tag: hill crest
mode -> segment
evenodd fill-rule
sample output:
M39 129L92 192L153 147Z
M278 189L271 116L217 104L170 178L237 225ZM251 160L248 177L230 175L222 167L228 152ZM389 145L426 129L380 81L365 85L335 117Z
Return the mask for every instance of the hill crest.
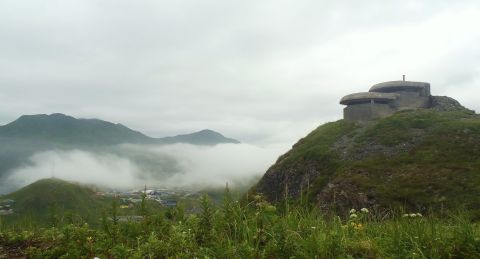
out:
M323 124L295 144L290 151L279 157L276 163L269 168L261 180L251 191L262 193L271 201L279 201L286 195L294 199L305 198L320 208L347 211L352 208L366 207L381 210L403 207L423 212L427 210L451 209L463 207L480 213L478 206L480 200L477 196L480 191L480 158L477 154L480 150L480 116L462 106L456 101L448 97L434 97L432 101L435 105L428 109L406 110L398 112L388 117L365 123L358 123L342 120Z

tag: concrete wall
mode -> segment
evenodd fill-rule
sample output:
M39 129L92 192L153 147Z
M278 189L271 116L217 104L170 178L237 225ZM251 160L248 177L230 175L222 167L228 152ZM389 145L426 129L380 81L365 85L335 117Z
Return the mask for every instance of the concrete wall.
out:
M366 95L365 93L360 93L348 95L341 100L340 104L347 104L347 106L344 110L344 119L351 121L368 121L388 116L399 110L412 109L427 108L431 106L431 101L430 86L428 83L414 82L407 82L408 84L404 86L401 85L397 86L398 82L387 82L385 83L377 84L370 89L370 95ZM387 93L393 96L389 99L380 99L378 103L373 103L379 97L372 94L377 93L376 90L380 93ZM366 102L369 97L372 103L368 102ZM358 100L358 103L353 102ZM416 86L412 84L419 84Z
M350 105L344 108L344 119L351 121L367 121L385 117L390 115L394 113L396 109L394 109L387 104L375 103L363 103L361 104Z
M425 108L429 107L430 101L430 96L425 96L423 92L409 91L399 91L394 93L398 96L396 100L391 104L394 108L399 110L410 109Z

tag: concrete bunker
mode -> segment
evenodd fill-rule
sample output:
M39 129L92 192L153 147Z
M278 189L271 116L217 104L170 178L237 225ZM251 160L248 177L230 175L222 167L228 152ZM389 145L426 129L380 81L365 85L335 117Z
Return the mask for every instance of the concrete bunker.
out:
M351 121L368 121L388 116L399 110L409 109L428 108L430 105L430 84L424 82L402 81L391 81L389 82L385 82L374 85L370 88L369 92L365 92L350 94L341 99L340 104L348 106L344 108L344 119Z

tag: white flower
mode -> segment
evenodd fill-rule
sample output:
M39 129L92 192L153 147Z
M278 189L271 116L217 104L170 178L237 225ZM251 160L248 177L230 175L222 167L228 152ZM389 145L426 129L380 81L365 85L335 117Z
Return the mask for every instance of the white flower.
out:
M403 214L402 217L409 217L409 214Z
M353 213L350 215L351 220L352 219L357 218L357 215Z
M416 213L416 216L418 217L422 217L424 216L420 213Z
M356 213L356 210L355 209L351 209L349 213L352 214Z
M367 208L363 208L362 207L361 212L365 213L369 213L369 210Z
M314 226L312 226L311 229L316 229L316 227Z

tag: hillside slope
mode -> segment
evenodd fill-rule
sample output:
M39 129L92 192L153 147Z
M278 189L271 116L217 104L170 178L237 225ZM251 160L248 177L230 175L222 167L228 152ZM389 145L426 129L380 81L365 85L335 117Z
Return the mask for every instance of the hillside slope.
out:
M480 137L480 116L464 108L453 99L446 97L434 97L432 101L433 105L431 109L412 110L399 112L389 117L366 124L357 124L341 120L322 125L299 141L270 168L252 191L262 193L271 201L277 201L283 198L287 189L288 196L297 199L301 197L307 199L321 208L345 211L351 208L367 207L381 210L402 207L408 210L423 212L428 210L464 208L475 211L480 211Z
M4 218L7 223L23 221L25 220L40 225L48 223L53 215L65 216L68 211L81 218L85 221L91 223L98 223L102 211L110 205L111 199L96 196L94 191L87 187L54 178L49 179L43 179L33 183L21 189L1 198L4 199L11 199L15 201L13 205L14 214Z

